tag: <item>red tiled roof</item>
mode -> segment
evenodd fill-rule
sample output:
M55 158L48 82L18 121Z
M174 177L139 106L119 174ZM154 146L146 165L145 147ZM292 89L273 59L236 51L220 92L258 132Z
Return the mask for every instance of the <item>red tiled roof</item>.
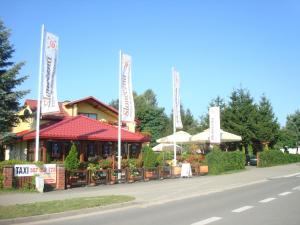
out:
M22 131L14 134L18 137L21 137L31 132L30 130L26 130Z
M40 130L40 139L49 139L72 140L87 140L110 141L118 141L118 128L114 126L80 115L81 116L70 117L66 117L61 121L44 128ZM133 142L148 142L150 138L139 133L135 133L122 129L121 132L121 137L122 141ZM23 136L23 140L30 140L35 139L35 131Z
M91 96L88 97L74 101L67 103L66 106L71 106L80 102L84 102L85 101L95 105L101 106L116 114L118 114L118 110L117 110L114 108L106 104Z

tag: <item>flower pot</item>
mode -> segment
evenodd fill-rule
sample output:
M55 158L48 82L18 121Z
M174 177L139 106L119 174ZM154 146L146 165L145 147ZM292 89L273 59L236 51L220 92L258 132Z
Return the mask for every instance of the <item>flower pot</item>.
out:
M201 165L199 168L200 174L203 175L204 175L208 173L208 165Z
M154 172L152 171L146 171L145 174L145 178L152 178L154 176Z
M175 167L172 167L172 174L175 176L180 176L181 174L181 167L177 166L173 166Z

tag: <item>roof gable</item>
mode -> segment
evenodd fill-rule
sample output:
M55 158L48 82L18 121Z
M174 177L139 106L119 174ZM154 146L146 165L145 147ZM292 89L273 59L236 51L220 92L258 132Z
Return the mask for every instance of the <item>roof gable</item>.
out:
M83 103L81 102L86 102L94 106L95 107L100 107L104 108L109 111L116 115L118 115L118 111L114 108L106 104L91 96L81 99L70 102L65 105L67 107L73 106L74 104Z

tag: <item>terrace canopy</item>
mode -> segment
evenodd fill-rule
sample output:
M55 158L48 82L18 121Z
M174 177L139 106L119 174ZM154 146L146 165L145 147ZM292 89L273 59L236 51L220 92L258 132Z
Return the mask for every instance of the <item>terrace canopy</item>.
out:
M170 151L171 151L175 148L173 148L174 144L166 144L160 143L162 144L159 144L155 146L152 148L154 152ZM176 144L176 148L177 152L178 152L182 150L182 147L181 147L177 145Z
M174 134L164 137L161 138L156 140L157 143L175 143L173 142L180 143L189 143L190 141L191 135L188 133L184 131L179 131Z
M209 139L210 130L208 129L204 130L204 131L192 136L190 140L191 142L198 143L208 143L210 142ZM238 135L227 132L221 129L220 131L221 133L221 143L230 142L238 142L242 140L242 137Z

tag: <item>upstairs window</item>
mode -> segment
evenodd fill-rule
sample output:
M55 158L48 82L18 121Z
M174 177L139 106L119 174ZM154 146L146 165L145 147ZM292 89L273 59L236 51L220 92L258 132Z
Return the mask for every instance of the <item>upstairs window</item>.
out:
M87 116L85 117L91 118L97 120L97 114L95 113L77 113L80 115Z

